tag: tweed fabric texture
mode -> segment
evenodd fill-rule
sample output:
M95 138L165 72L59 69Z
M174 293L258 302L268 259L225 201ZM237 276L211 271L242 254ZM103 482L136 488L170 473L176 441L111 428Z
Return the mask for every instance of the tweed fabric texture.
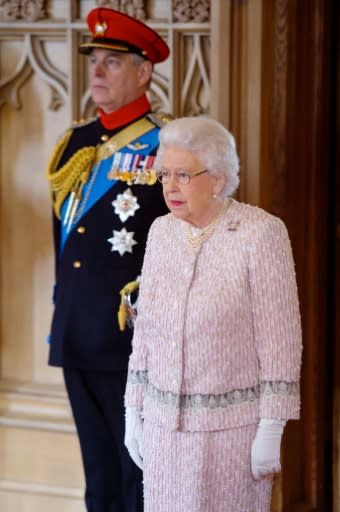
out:
M197 248L191 247L185 235L188 224L169 214L155 220L149 232L142 273L138 306L125 400L126 405L141 408L149 421L172 431L208 431L221 430L257 423L260 418L299 418L299 384L301 357L301 327L294 266L290 242L285 225L281 220L261 209L232 200L231 205L210 238Z
M272 477L270 476L257 480L253 479L250 472L250 456L251 444L256 432L256 426L252 425L215 432L170 432L145 420L144 429L144 512L270 512Z

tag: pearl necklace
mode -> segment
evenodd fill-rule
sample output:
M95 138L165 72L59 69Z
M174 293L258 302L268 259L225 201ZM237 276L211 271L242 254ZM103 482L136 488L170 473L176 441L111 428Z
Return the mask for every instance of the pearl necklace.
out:
M188 224L186 228L186 237L189 242L193 247L197 247L206 241L213 233L222 216L224 215L227 210L229 206L229 201L223 202L220 208L210 224L203 228L196 228L196 230L199 233L194 235L192 226Z

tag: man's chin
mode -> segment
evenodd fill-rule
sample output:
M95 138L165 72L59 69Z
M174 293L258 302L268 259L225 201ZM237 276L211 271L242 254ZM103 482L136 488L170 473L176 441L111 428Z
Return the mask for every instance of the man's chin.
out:
M110 113L117 109L115 107L112 103L105 102L102 98L98 99L92 96L92 99L96 106L104 112L106 113Z
M110 103L110 100L104 90L100 88L96 89L92 89L91 92L91 96L93 101L98 105L106 105Z

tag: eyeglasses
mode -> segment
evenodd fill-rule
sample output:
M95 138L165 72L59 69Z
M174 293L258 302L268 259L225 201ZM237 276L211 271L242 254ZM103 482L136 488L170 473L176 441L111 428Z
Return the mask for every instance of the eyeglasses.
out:
M180 170L172 172L164 170L158 170L157 172L156 170L156 175L159 182L163 184L167 184L170 180L173 174L174 176L176 181L180 183L181 184L185 185L189 184L192 178L203 174L207 172L208 172L208 170L204 170L195 174L190 174L186 172Z

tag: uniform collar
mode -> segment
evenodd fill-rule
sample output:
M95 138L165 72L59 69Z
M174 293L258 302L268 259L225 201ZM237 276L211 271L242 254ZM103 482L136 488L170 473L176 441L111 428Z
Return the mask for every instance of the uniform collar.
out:
M151 106L145 94L144 94L132 102L125 105L116 111L112 112L108 114L104 112L100 109L98 109L98 114L102 125L108 130L114 130L128 124L136 119L141 117L147 113L151 111Z

